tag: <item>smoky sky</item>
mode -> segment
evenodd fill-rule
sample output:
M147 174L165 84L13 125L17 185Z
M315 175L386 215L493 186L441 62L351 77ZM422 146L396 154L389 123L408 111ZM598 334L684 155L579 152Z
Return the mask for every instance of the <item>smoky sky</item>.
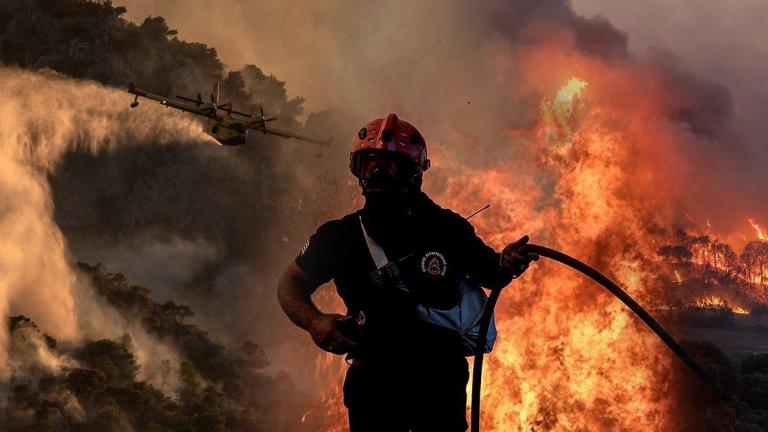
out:
M360 202L357 188L346 167L350 138L367 121L393 111L418 126L432 148L446 148L467 167L481 167L495 161L497 146L510 144L503 131L533 124L542 94L518 76L523 50L565 35L579 52L609 64L652 64L681 95L667 110L671 120L684 124L697 138L691 151L705 154L693 161L706 171L690 182L699 185L684 205L712 210L713 219L735 227L739 222L721 202L768 218L768 206L742 198L729 200L729 191L742 186L757 194L764 183L759 166L765 154L755 150L755 132L747 128L768 111L758 79L760 68L750 55L763 49L755 43L741 44L735 27L726 26L722 32L706 32L679 24L718 17L714 4L689 15L684 7L651 3L656 14L641 23L622 25L633 20L631 11L601 3L556 1L479 2L463 1L396 2L308 1L299 2L224 0L215 3L199 0L131 0L114 2L128 7L128 17L139 22L147 15L162 15L182 39L212 44L231 70L249 62L285 81L289 96L305 96L306 133L335 137L333 146L324 150L274 138L258 139L239 149L202 144L117 149L107 154L71 154L51 177L57 220L79 260L103 261L135 281L149 285L161 299L173 298L192 305L202 323L222 337L255 336L277 364L307 350L306 336L291 327L278 309L274 294L275 279L318 223L342 215ZM710 45L734 51L721 54L737 63L740 68L716 69L718 62L694 61L705 57L708 45L691 36L727 39ZM426 186L440 189L440 159ZM664 37L651 38L663 23L668 23Z
M768 205L754 199L767 191L762 167L768 155L762 139L768 131L763 120L768 112L768 96L761 81L766 71L764 46L767 10L760 2L677 2L672 5L657 1L629 4L599 0L499 1L369 2L335 1L319 3L309 1L291 2L226 0L213 9L207 1L133 0L118 2L127 6L129 19L140 20L151 13L165 16L182 37L212 43L230 68L252 61L286 81L289 94L305 96L307 112L334 107L366 120L394 110L417 125L432 143L449 144L470 164L481 164L491 158L501 130L529 125L541 97L516 78L519 48L537 43L563 30L575 39L575 47L583 52L615 62L652 64L669 71L670 88L682 88L689 97L672 116L711 139L698 141L705 151L690 159L700 173L689 181L698 201L685 211L711 219L722 231L749 230L743 214L768 221ZM462 148L459 141L482 143L478 148ZM350 135L357 125L349 125Z
M688 68L702 78L721 82L734 93L738 125L753 137L766 136L764 122L759 121L768 109L768 95L761 81L767 72L765 41L768 37L768 6L759 0L719 2L693 0L670 3L659 0L626 3L606 0L575 0L571 7L564 1L522 2L420 2L420 6L394 2L383 4L336 1L318 3L309 1L285 3L277 1L246 2L234 0L220 1L214 9L205 1L151 0L124 0L116 3L128 5L128 18L139 20L149 14L166 16L185 38L212 43L227 64L234 68L251 61L287 80L290 93L307 97L307 107L312 110L332 105L376 106L376 104L356 104L358 94L347 87L350 82L336 79L347 70L359 74L371 66L370 56L378 55L399 64L388 52L400 50L405 54L415 44L428 50L418 50L445 75L451 75L451 58L462 57L461 61L469 62L464 47L483 48L482 38L499 27L490 23L488 11L512 5L519 9L535 4L544 5L539 9L549 14L566 15L601 16L626 35L629 49L642 57L653 49L670 50ZM496 21L505 20L505 27L519 27L519 23L497 14ZM370 86L381 85L371 75L365 74L363 82ZM407 44L393 43L400 34Z
M699 1L667 2L656 0L641 2L616 2L601 0L576 0L573 7L579 14L604 16L616 26L630 33L629 46L641 56L658 49L669 50L689 69L700 77L719 82L728 88L734 98L735 120L738 128L749 140L749 144L764 155L767 151L762 139L768 132L764 119L768 106L768 92L762 82L768 71L768 49L764 42L768 37L768 4L759 0L716 2Z

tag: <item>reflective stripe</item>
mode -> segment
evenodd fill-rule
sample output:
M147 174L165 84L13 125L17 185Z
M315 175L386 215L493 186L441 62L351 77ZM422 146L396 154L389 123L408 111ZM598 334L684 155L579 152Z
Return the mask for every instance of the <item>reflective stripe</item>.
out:
M387 265L389 261L382 247L371 238L368 234L364 226L361 215L359 218L360 223L365 240L371 256L377 268L377 269L381 269Z

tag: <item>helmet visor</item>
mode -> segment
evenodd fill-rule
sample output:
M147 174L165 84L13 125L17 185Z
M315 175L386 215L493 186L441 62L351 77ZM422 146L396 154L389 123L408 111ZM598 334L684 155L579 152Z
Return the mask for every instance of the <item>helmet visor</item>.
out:
M391 151L379 149L370 149L368 150L358 151L352 154L350 162L350 169L355 176L361 179L367 179L377 176L386 176L395 179L407 180L420 172L416 163L408 157L399 153Z

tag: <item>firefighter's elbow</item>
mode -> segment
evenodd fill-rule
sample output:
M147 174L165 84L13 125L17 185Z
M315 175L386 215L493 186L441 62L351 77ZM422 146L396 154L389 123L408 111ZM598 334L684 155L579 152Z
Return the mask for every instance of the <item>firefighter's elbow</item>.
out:
M308 276L294 263L290 263L286 268L278 280L277 287L277 296L280 303L283 307L294 298L299 297L307 297L311 294L312 290L308 280Z

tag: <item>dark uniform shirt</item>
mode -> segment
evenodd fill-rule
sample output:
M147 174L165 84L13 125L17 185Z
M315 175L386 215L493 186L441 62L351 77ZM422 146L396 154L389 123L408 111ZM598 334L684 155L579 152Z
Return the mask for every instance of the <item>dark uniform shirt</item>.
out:
M417 355L443 355L448 352L461 356L461 340L457 333L417 321L413 316L414 304L418 303L441 309L447 309L458 304L460 278L468 277L483 285L493 285L502 278L499 269L499 254L477 237L471 224L458 214L438 206L423 193L419 193L414 199L406 217L400 218L375 217L363 209L323 224L309 239L295 260L296 264L318 285L334 280L338 293L343 300L350 316L356 316L362 311L366 319L363 333L353 356L365 358L385 358L406 353ZM407 295L391 286L377 286L369 275L377 269L367 246L361 226L361 218L369 235L382 247L390 261L400 260L397 265L402 281L411 292Z

